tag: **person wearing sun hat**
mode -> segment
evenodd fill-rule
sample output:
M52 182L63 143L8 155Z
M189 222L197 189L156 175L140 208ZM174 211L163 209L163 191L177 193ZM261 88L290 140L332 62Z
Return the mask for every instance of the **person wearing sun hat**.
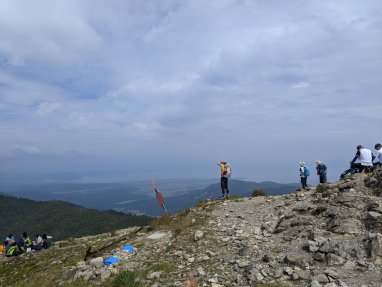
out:
M310 174L310 171L308 167L306 165L305 167L305 162L302 161L299 163L300 167L299 172L300 170L300 177L303 190L307 188L307 178Z
M320 183L326 183L327 181L327 169L326 165L319 160L317 160L316 164L317 164L316 168L317 172L317 176L318 174L319 176Z

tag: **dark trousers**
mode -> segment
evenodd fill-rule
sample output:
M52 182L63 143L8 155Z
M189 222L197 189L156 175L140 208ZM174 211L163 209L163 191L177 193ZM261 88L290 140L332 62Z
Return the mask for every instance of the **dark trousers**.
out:
M227 195L229 194L228 185L228 178L222 177L221 178L221 184L222 194L224 195L226 191Z
M307 177L301 177L301 182L303 190L304 189L307 187Z
M327 182L327 178L326 174L321 175L319 176L320 182L321 183L326 183Z
M373 166L364 166L360 163L353 163L352 162L351 167L354 168L358 169L359 172L363 172L365 169L367 173L368 172L369 172L373 170Z

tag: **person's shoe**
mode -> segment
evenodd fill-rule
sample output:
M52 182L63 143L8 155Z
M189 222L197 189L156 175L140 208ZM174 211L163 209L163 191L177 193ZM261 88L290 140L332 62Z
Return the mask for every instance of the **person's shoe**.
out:
M224 193L222 196L217 199L222 200L226 197L225 196Z
M229 196L228 193L225 197L225 199L229 199Z

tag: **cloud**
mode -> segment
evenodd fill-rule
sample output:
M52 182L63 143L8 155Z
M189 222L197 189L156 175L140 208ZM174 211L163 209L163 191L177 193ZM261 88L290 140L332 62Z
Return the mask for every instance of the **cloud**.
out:
M18 152L24 153L28 155L39 155L43 154L42 150L39 148L35 146L31 145L15 145L14 148L15 151Z
M99 1L66 1L61 3L38 0L30 4L4 0L0 14L0 129L5 138L0 143L1 151L9 151L21 143L33 143L47 154L63 154L70 150L80 154L133 156L150 154L158 162L178 157L198 165L205 160L221 159L225 156L239 159L243 166L254 160L261 165L267 163L291 162L304 156L306 161L320 152L325 140L334 141L340 146L351 145L361 137L365 143L373 144L381 117L380 87L382 71L381 41L379 36L382 31L381 5L377 0L356 3L323 1L317 2L241 1L231 0L214 2L192 1L113 1L106 3ZM329 148L328 157L337 157L337 153Z

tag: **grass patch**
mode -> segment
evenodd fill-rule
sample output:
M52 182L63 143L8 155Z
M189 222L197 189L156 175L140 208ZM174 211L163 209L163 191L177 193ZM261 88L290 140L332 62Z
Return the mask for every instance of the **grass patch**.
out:
M168 262L160 262L162 263L158 263L151 266L149 268L150 271L155 272L162 271L164 273L169 273L175 271L176 269L175 265L172 264Z
M137 272L133 271L124 271L120 273L119 273L115 279L113 281L113 286L120 287L143 287L143 286L138 280L139 277Z
M230 195L228 199L229 200L233 201L237 202L235 201L239 201L243 198L241 196L237 195L231 195L233 196Z
M266 192L264 190L260 189L254 189L251 193L251 197L267 196Z
M150 230L167 230L172 231L173 235L176 237L181 234L185 231L190 229L191 227L194 228L198 226L204 225L209 215L200 215L200 214L193 216L190 209L186 209L172 216L167 215L157 218L152 221L150 226Z
M319 206L311 212L312 215L317 216L326 211L327 209L327 208L323 206Z
M316 188L316 193L323 193L329 189L328 185L327 184L323 184L321 183L317 185Z
M254 282L252 285L252 287L287 287L294 286L286 283L268 283Z
M156 218L150 223L150 227L154 230L156 230L160 228L161 227L165 226L169 226L171 222L171 217L168 215L163 215L163 216Z
M377 187L377 188L374 189L374 195L378 197L382 197L382 188Z

